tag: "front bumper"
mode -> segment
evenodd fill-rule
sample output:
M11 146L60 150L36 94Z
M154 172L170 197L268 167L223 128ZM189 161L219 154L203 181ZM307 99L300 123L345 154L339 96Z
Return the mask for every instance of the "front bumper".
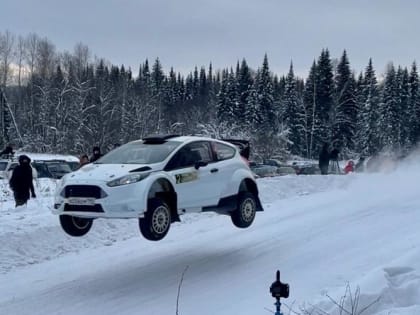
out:
M142 181L131 184L113 187L108 187L104 181L89 181L88 185L85 181L81 182L75 181L69 181L57 189L54 202L52 213L58 215L69 215L90 218L143 218L145 213L143 196ZM102 192L99 195L98 191Z

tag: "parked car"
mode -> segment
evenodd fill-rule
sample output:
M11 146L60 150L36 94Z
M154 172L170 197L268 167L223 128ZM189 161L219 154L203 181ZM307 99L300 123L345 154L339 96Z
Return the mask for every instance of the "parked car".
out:
M257 211L263 210L259 197L257 185L250 169L241 155L238 147L228 142L204 137L167 135L168 136L153 136L130 142L111 151L98 160L64 176L59 183L55 195L53 213L59 216L60 223L64 231L71 236L82 236L89 232L95 218L137 218L140 231L147 240L157 241L163 239L168 232L172 222L180 221L181 214L195 212L213 212L229 215L234 225L240 228L248 228L254 220Z
M277 169L277 174L280 175L296 175L296 171L293 167L284 165L283 166L279 166Z
M79 158L75 156L71 155L62 154L44 153L19 152L16 152L15 155L16 156L23 154L27 155L34 162L39 162L37 161L48 162L48 161L55 162L59 161L61 162L69 165L71 171L72 171L76 170L79 166Z
M267 177L276 176L278 175L277 170L278 169L276 166L260 164L254 164L250 165L250 167L251 169L257 177L257 178L262 177Z
M284 162L283 164L280 160L276 159L267 159L263 160L263 162L264 165L269 165L279 167L284 166Z
M3 159L5 160L0 160L0 179L10 180L11 177L14 169L19 164L17 160L13 159ZM38 176L37 172L33 165L33 162L31 162L32 174L33 178L37 178Z
M0 179L2 179L7 178L6 173L7 175L7 170L10 160L4 159L0 159Z
M27 155L31 160L31 165L33 172L33 178L49 178L60 179L63 175L73 171L72 167L77 163L77 167L79 164L78 158L70 155L51 154L41 153L34 153L17 151L12 159L0 159L0 179L5 179L9 180L15 167L18 165L18 157L23 154Z
M321 172L319 168L318 163L306 161L302 161L296 162L297 161L293 162L291 166L295 169L297 175L316 175L321 174Z
M38 174L38 178L50 178L59 179L65 175L66 174L72 172L72 170L70 166L67 161L61 160L46 160L48 161L37 160L32 163L33 167L37 170Z

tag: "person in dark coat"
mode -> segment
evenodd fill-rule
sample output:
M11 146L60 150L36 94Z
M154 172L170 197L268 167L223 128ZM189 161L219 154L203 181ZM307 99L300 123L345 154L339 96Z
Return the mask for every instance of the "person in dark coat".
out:
M326 143L325 142L320 153L319 158L319 166L322 175L327 175L328 173L329 164L330 156L328 149L328 144Z
M11 144L8 144L5 148L5 149L0 152L0 157L4 156L8 158L14 155L13 146L13 144L9 143Z
M11 178L9 182L11 189L13 190L16 207L26 204L30 197L36 198L33 184L33 180L32 169L30 165L30 158L24 154L19 157L19 165L17 165L13 171Z
M93 146L93 154L90 159L90 162L93 162L97 160L102 156L99 146L95 146L94 148Z

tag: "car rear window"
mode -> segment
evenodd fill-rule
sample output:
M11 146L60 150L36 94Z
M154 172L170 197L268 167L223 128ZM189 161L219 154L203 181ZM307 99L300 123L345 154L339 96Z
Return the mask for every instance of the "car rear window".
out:
M136 141L121 146L113 150L95 162L99 164L149 164L161 162L166 159L175 148L179 146L182 143L178 141L168 141L161 143L144 143L141 141Z
M217 142L213 142L212 145L212 146L217 158L217 160L224 160L232 158L235 154L235 149L230 146L226 145L222 143Z

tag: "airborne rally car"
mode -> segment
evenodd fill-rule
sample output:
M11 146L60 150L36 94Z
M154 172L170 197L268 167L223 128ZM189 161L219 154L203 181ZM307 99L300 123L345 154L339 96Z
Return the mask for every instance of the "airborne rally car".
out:
M165 237L172 222L180 221L180 215L185 213L210 211L230 215L234 225L240 228L250 227L255 217L256 211L263 211L258 195L258 189L253 175L241 153L249 154L249 148L244 141L224 141L203 137L167 135L149 137L128 143L113 150L95 162L84 166L78 170L63 177L59 183L56 192L53 213L59 215L61 225L65 232L72 236L82 236L89 232L94 218L138 218L141 234L147 239L157 241Z

